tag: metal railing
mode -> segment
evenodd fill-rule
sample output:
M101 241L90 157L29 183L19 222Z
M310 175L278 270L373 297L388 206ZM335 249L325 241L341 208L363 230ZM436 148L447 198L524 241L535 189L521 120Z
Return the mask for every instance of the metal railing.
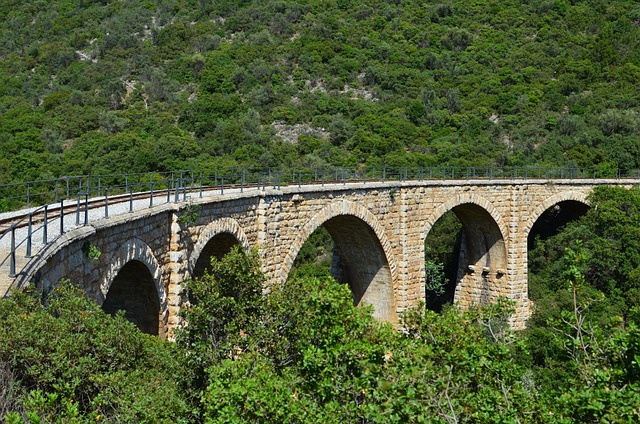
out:
M0 240L7 236L10 236L10 254L0 262L0 266L3 266L8 259L9 263L9 277L16 277L16 253L18 248L25 244L25 258L32 258L32 247L34 237L40 233L42 244L46 245L50 241L48 236L50 223L54 218L50 216L49 211L50 205L44 205L35 209L28 214L12 222L10 226L4 230L0 232ZM16 236L16 230L22 226L27 226L27 234L25 238L17 241ZM62 207L58 214L60 221L60 232L64 234L64 215Z
M157 195L161 192L175 192L176 188L188 189L218 187L222 188L226 185L255 186L261 184L265 187L279 180L281 185L287 185L336 182L449 179L453 180L474 179L557 179L640 178L640 170L603 170L595 168L491 167L464 167L443 166L439 167L386 167L291 169L234 169L222 171L205 171L183 170L163 172L99 175L65 176L60 178L5 184L0 184L0 212L10 211L58 202L62 199L71 199L79 193L85 193L89 198L110 195L118 195L142 192L147 192Z

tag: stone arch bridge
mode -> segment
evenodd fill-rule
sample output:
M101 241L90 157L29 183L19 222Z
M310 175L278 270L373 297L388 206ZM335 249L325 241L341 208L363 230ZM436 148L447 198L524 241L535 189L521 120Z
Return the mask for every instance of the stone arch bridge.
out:
M19 288L31 283L45 287L65 278L79 284L108 311L125 309L128 317L144 331L167 337L179 324L178 312L184 302L183 283L189 276L201 275L211 256L220 256L237 243L245 249L258 248L269 285L284 282L302 245L317 228L323 225L334 239L339 265L338 278L349 283L356 303L373 304L375 317L396 323L399 313L425 300L425 239L434 223L446 212L454 211L464 228L454 301L462 307L491 302L502 296L514 301L516 308L511 325L522 329L530 313L527 279L527 238L533 227L546 210L560 203L585 207L588 195L596 185L633 185L632 180L443 180L439 181L370 182L319 185L245 191L160 205L94 222L67 232L41 250L18 275L13 286ZM190 206L199 205L197 219L187 227L178 219ZM90 261L82 249L89 242L103 252L97 261Z

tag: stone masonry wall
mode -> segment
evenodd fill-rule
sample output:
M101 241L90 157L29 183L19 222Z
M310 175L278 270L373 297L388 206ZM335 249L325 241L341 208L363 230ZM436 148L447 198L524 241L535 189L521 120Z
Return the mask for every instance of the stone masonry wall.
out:
M465 256L474 263L461 264L462 281L456 295L456 302L465 307L504 296L517 303L511 325L522 329L530 312L527 289L527 237L534 223L545 210L562 201L573 200L584 203L595 184L630 186L633 181L567 180L553 182L536 180L504 181L419 181L292 187L231 193L215 198L193 198L186 202L160 206L96 222L69 232L48 246L29 262L16 285L23 286L32 281L45 289L64 277L76 282L101 304L115 275L129 260L138 260L146 265L154 279L160 301L160 333L167 336L180 324L178 314L183 301L183 281L190 276L194 265L207 242L217 234L230 234L246 249L256 247L259 251L269 285L285 282L299 249L314 230L326 223L339 237L343 254L350 249L361 249L387 261L382 265L372 260L367 263L367 253L351 256L354 270L370 274L381 291L373 299L395 310L386 319L395 321L398 313L424 300L424 242L432 226L445 212L452 210L460 216L474 237L465 248L474 254ZM103 252L98 261L91 262L81 250L87 241ZM197 211L196 220L190 223L180 222L179 217L190 211Z

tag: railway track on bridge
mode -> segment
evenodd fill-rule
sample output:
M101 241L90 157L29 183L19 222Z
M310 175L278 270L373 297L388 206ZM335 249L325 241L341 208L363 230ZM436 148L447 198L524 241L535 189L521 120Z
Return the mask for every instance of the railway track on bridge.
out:
M273 185L254 184L228 184L223 187L217 186L207 186L190 188L139 192L118 194L104 197L66 199L60 202L47 205L47 220L52 221L60 218L61 213L65 216L72 215L82 215L85 211L129 203L141 200L156 199L165 199L164 203L184 200L185 196L191 196L195 193L200 197L212 192L230 190L254 190L263 187L269 187ZM44 205L40 207L16 211L5 217L0 215L0 237L13 227L17 229L28 227L30 215L32 219L32 224L43 223L45 216ZM320 182L291 182L290 186L308 186L321 184L332 185L343 185L346 181L333 179ZM368 182L373 183L382 181L374 180L358 179L349 181L349 183ZM80 216L80 222L86 223L84 217ZM151 206L158 203L152 203Z

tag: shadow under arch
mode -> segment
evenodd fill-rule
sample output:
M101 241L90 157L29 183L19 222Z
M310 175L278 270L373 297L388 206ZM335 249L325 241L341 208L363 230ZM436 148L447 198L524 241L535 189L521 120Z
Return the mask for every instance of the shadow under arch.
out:
M201 230L189 260L189 273L191 277L202 277L205 271L210 265L210 261L213 256L220 259L231 250L234 245L241 245L244 250L248 251L250 247L247 237L237 221L231 218L221 218L209 224Z
M589 210L588 194L575 191L566 191L549 197L537 206L530 215L525 228L528 249L531 249L536 236L540 236L546 238L557 233L560 227L569 222L579 218Z
M334 262L332 266L332 273L337 280L349 284L356 305L363 304L373 305L374 315L377 319L393 323L397 323L397 306L394 274L397 269L390 250L390 244L375 216L364 207L353 202L344 201L334 202L323 209L309 220L291 246L285 258L281 271L282 283L286 279L297 256L304 243L318 227L324 226L333 239L335 247Z
M109 268L102 280L100 287L101 298L97 299L105 312L113 314L118 310L124 310L126 319L134 323L142 332L162 336L166 335L165 327L168 309L165 290L161 282L161 269L158 262L149 246L139 239L130 239L111 255Z
M491 203L479 196L459 195L438 206L427 220L425 236L420 248L424 249L425 241L433 226L446 212L450 211L454 213L462 225L462 237L460 241L460 246L453 298L454 303L464 308L474 305L491 303L507 295L507 252L505 242L507 232L507 227L502 217Z

